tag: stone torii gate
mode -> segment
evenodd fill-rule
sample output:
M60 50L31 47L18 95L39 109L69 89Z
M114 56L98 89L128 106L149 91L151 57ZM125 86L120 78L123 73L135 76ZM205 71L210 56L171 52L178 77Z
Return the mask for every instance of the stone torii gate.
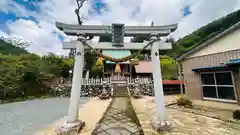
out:
M148 43L124 43L124 37L133 37L138 36L145 37L149 37L150 41L158 39L164 36L168 36L169 34L177 29L177 24L170 25L166 26L125 26L122 24L102 25L75 25L65 24L57 22L56 24L57 28L63 31L67 35L74 36L78 36L78 41L63 42L63 49L71 49L75 47L76 51L73 76L71 93L70 102L67 120L63 126L63 128L68 129L82 125L83 121L77 119L78 117L81 87L81 83L84 64L84 51L90 48L80 41L87 39L87 36L113 36L113 42L106 42L94 43L90 40L86 42L94 49L117 50L141 50ZM156 103L157 116L153 123L155 129L159 129L159 125L160 126L171 124L167 120L164 102L164 98L162 82L162 78L159 54L159 50L167 50L172 48L171 43L167 43L162 41L158 41L153 43L149 46L143 49L147 50L151 50L152 68L153 73L154 87Z

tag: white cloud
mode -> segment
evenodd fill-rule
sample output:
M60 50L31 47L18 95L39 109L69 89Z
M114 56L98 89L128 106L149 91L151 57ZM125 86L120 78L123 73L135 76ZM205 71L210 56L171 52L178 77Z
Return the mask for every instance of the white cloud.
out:
M239 4L240 0L233 0L229 1L221 0L210 0L212 1L204 0L142 0L130 0L126 1L120 0L103 0L108 4L109 10L100 16L95 16L90 18L87 14L89 9L89 4L85 3L83 8L81 12L90 19L84 23L91 24L110 24L114 22L119 22L124 23L130 25L149 25L152 20L154 21L156 25L162 25L175 23L179 23L179 31L181 31L179 35L183 36L188 33L183 33L186 31L190 32L209 22L229 13L237 9L237 4ZM47 1L41 6L44 12L44 18L52 19L54 21L58 21L72 24L76 24L77 20L74 12L73 12L76 6L75 4L75 0L62 1L56 0ZM181 10L187 5L191 5L192 14L188 17L182 18L182 14ZM138 6L140 8L136 15L137 16L132 17L132 11L133 13ZM185 25L186 23L187 28L182 29L182 25L186 26ZM50 16L46 16L47 13Z
M182 37L188 34L207 23L227 14L231 12L240 8L240 0L232 0L230 1L222 0L152 0L104 0L108 5L108 12L104 12L101 16L89 16L88 13L89 7L90 9L89 3L84 3L84 7L80 12L89 19L84 22L86 24L110 24L114 22L123 23L127 25L150 25L151 21L155 21L155 25L163 25L175 23L179 23L179 28L172 35L177 38ZM33 15L39 20L39 24L30 21L22 20L17 20L16 22L12 22L8 24L10 31L12 35L18 35L22 37L27 40L31 40L34 44L29 49L30 51L43 53L51 51L52 52L62 52L61 47L61 42L53 32L58 32L65 36L62 32L56 29L55 25L55 21L73 24L77 24L77 20L74 11L76 4L75 0L47 0L40 4L41 13L31 12L19 8L15 9L9 8L20 15L24 15L26 16ZM183 14L181 10L187 5L191 5L192 14L186 17L182 17ZM2 3L6 3L7 0L1 0L0 7L2 7ZM94 38L95 42L98 38ZM135 11L135 17L133 15Z
M57 37L57 36L50 31L52 30L47 28L49 27L40 27L35 23L32 21L20 19L12 23L9 23L8 25L10 33L11 33L10 36L18 37L22 37L24 40L32 42L33 44L27 48L30 52L36 53L41 55L45 54L49 52L54 52L59 54L63 54L64 53L61 49L61 42Z
M0 2L0 6L1 8L7 5L7 0L1 0Z

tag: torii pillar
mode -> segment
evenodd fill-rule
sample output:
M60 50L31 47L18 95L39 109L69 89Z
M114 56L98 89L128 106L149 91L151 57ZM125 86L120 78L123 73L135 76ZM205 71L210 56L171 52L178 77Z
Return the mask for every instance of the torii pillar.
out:
M158 131L168 130L170 128L171 124L167 119L166 110L164 102L164 95L163 90L162 77L159 51L158 42L154 42L152 45L151 51L152 69L153 80L154 86L154 90L156 106L156 116L152 119L151 124L154 129ZM150 40L155 40L159 38L157 35L152 34L150 37Z
M80 120L78 120L79 111L79 107L81 92L82 80L84 64L84 47L83 43L79 41L80 42L76 42L76 50L74 66L73 74L71 91L69 108L68 113L67 119L63 125L62 126L62 127L57 130L57 134L60 135L64 134L65 133L76 132L85 125L85 122ZM86 39L86 38L85 34L78 34L78 39Z

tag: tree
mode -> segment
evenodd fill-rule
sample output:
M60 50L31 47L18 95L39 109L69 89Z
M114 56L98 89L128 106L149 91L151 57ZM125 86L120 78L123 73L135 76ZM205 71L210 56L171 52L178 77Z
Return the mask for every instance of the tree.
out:
M20 88L21 84L21 80L22 74L21 70L22 68L21 66L15 58L8 56L2 56L1 54L0 59L0 91L6 92L4 93L6 94L8 92L15 92Z
M82 7L85 1L88 1L86 0L76 0L77 6L76 10L75 8L75 13L77 16L78 24L81 25L82 25L83 21L82 23L82 19L84 19L80 14L80 10Z
M166 42L170 42L172 45L172 49L169 50L165 52L165 55L167 55L173 58L174 59L175 59L181 54L184 52L185 52L186 48L185 48L181 45L180 45L178 41L177 43L173 37L170 37L166 39Z
M32 43L28 41L24 41L23 39L12 36L9 37L5 38L7 37L2 37L2 41L3 40L9 43L10 43L10 44L20 48L25 49L32 44Z
M71 58L62 58L58 56L51 53L50 53L47 55L42 57L42 59L43 63L41 64L42 68L46 71L44 72L52 73L56 76L61 77L65 77L65 78L69 76L69 71L73 66L73 59ZM47 65L47 69L46 67Z
M75 9L75 13L77 17L78 24L81 25L82 25L83 21L81 20L86 19L80 15L80 10L82 7L85 1L88 1L86 0L76 0L77 8ZM70 49L69 56L69 57L73 58L75 56L76 50L74 49Z
M47 93L52 82L55 78L64 77L69 77L69 71L72 67L73 61L72 59L62 58L53 54L49 54L45 56L41 57L34 54L23 54L18 56L14 55L0 55L0 92L3 92L9 98L16 98L20 96L34 96L40 94L45 94Z

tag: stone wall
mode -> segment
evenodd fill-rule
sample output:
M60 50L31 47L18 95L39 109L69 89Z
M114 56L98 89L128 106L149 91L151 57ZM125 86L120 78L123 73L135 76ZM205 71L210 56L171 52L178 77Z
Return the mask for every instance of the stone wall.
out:
M102 91L102 85L83 85L81 91L81 96L86 97L95 97L100 95ZM51 93L55 96L66 97L70 97L71 89L71 85L61 84L50 87L52 88L51 89ZM131 94L133 94L133 91L138 88L140 91L142 95L153 96L154 94L153 90L153 86L150 82L150 84L139 84L136 86L132 85L134 84L127 85L129 86L128 88ZM106 85L106 89L109 94L111 94L111 85Z

